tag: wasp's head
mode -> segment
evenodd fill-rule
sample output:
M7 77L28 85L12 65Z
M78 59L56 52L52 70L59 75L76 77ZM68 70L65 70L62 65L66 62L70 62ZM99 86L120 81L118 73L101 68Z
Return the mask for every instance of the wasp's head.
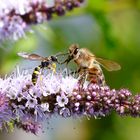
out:
M57 62L58 60L56 56L51 56L51 60L54 62Z

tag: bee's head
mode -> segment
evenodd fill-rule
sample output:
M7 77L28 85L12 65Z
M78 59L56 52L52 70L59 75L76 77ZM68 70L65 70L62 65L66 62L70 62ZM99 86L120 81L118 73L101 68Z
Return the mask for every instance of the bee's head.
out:
M73 56L77 55L79 49L79 45L77 44L72 44L69 48L69 55L75 57Z
M69 48L69 55L66 61L67 63L68 64L71 60L75 58L77 54L79 49L79 45L77 44L72 44Z
M65 63L68 64L71 60L75 58L79 50L79 45L77 44L72 44L69 48L69 52L65 54L69 54L68 55L67 59L63 62L60 63L63 64Z

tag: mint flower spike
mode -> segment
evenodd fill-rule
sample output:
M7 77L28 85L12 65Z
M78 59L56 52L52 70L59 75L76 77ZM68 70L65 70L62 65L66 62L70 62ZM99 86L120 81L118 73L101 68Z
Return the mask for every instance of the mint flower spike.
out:
M39 24L49 20L54 16L52 15L56 14L58 16L62 16L67 12L65 11L69 11L75 8L80 6L84 1L82 0L50 0L50 2L46 0L1 0L0 3L0 41L2 41L6 39L17 40L22 37L25 37L25 30L28 30L30 25L33 24Z
M8 77L4 79L0 79L0 129L4 129L6 124L13 123L13 126L20 128L27 132L32 132L30 133L36 134L43 129L43 122L48 121L53 116L59 115L64 118L73 117L80 117L84 116L94 118L104 117L108 115L114 110L118 115L123 116L140 117L140 94L132 96L131 92L127 89L119 89L121 90L110 89L109 86L103 86L91 83L85 82L82 86L79 82L78 78L76 78L71 75L66 75L63 71L59 71L55 73L55 74L48 70L48 75L42 75L42 81L39 77L35 87L31 81L31 74L26 72L21 73L18 69L17 72Z

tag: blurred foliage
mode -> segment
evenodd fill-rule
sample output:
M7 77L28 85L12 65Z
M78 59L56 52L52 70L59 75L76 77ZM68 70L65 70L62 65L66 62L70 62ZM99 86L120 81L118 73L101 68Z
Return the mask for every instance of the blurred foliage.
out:
M104 71L107 83L113 88L121 88L123 87L128 88L135 93L140 92L140 64L139 66L140 54L140 0L88 0L85 5L81 8L75 10L64 17L56 18L49 22L42 25L36 26L33 27L34 33L28 33L26 38L24 38L16 42L7 42L7 41L0 45L0 70L1 76L12 71L15 66L20 62L21 58L17 57L16 53L20 51L35 52L45 56L50 54L54 54L58 52L67 52L68 46L73 43L78 43L82 47L86 47L96 54L97 56L109 59L114 60L121 64L122 68L120 71L114 72L107 72L105 69ZM131 118L121 118L114 114L113 114L108 117L101 119L87 121L86 125L87 129L88 139L91 140L112 140L110 139L119 140L137 140L140 136L139 129L140 131L140 120ZM26 60L23 62L29 65L27 61Z

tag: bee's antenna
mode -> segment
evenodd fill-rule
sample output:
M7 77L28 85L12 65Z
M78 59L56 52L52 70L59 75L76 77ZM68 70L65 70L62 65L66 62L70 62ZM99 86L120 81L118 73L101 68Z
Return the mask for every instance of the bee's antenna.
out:
M64 61L60 63L62 64L66 63L66 66L73 58L73 57L69 55L67 59Z
M67 63L68 59L66 59L66 60L60 63L61 64Z
M70 53L64 53L60 52L55 55L54 56L56 57L68 55ZM58 65L59 64L63 64L67 62L67 58L64 62L60 62L57 60Z
M55 55L56 57L66 55L70 54L68 53L64 53L60 52Z

